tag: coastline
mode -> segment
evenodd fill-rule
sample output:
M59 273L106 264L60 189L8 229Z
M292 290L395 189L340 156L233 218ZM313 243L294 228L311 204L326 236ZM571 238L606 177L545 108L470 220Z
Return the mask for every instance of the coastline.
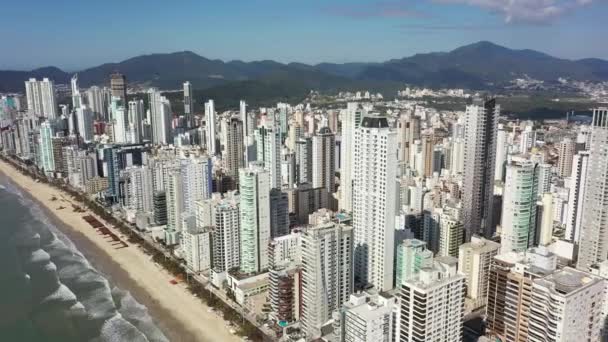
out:
M175 278L153 262L141 249L134 245L119 249L86 223L81 216L94 215L88 210L81 213L74 212L69 201L74 201L67 194L44 183L37 183L32 179L22 174L6 162L0 160L0 173L8 179L29 198L39 204L60 231L70 239L93 266L106 276L113 286L129 291L136 300L147 308L150 315L161 331L172 341L240 341L238 337L229 332L225 321L215 313L208 312L209 308L187 290L183 284L173 285L169 282ZM58 210L59 205L67 208ZM56 197L56 202L50 199Z

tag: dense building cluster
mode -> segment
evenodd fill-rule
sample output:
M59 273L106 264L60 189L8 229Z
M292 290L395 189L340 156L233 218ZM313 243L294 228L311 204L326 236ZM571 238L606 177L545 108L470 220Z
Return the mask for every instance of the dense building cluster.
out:
M443 89L441 94L469 99L467 107L444 111L427 108L410 98L430 96L427 92L407 88L391 101L380 95L342 93L336 98L339 108L309 101L302 104L279 103L273 108L251 108L242 100L236 109L217 113L213 99L196 100L190 81L183 84L183 112L178 113L158 88L130 95L126 76L116 73L109 76L109 86L79 87L77 74L71 79L71 103L59 105L51 79L25 81L25 95L5 95L0 100L0 132L2 153L90 197L183 260L190 272L204 278L250 312L285 341L459 341L464 340L537 341L597 341L607 336L608 304L608 108L596 108L589 123L560 120L540 122L502 118L499 103L490 96Z

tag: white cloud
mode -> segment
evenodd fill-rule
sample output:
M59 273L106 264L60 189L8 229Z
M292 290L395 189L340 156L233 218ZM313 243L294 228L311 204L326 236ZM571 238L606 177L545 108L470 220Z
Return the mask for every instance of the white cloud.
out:
M442 3L459 3L479 7L502 15L507 23L523 22L528 23L544 23L551 22L565 13L576 9L576 8L591 4L594 0L435 0Z

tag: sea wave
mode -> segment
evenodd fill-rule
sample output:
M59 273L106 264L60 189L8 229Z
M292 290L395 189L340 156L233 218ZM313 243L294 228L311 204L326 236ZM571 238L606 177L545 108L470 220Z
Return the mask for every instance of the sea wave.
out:
M6 321L6 325L0 324L0 332L7 330L16 340L27 341L43 340L50 341L169 341L155 324L144 306L140 304L127 292L112 286L104 276L93 267L67 236L58 230L43 210L12 184L6 183L0 189L0 208L10 210L18 201L19 208L13 208L10 217L18 227L0 227L0 239L9 244L6 248L0 247L8 256L0 265L3 271L8 270L8 281L0 289L10 291L12 299L6 301L8 311L0 310L0 322ZM16 214L21 208L23 213Z

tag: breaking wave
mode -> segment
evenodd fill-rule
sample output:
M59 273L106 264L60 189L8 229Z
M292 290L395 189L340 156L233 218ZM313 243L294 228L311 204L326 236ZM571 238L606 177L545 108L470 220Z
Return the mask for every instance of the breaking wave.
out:
M9 183L0 186L0 271L3 275L0 290L0 339L19 341L135 341L159 342L168 340L153 322L145 306L141 305L127 292L112 286L105 277L94 268L70 240L54 226L49 218L38 205L26 197L15 187Z

